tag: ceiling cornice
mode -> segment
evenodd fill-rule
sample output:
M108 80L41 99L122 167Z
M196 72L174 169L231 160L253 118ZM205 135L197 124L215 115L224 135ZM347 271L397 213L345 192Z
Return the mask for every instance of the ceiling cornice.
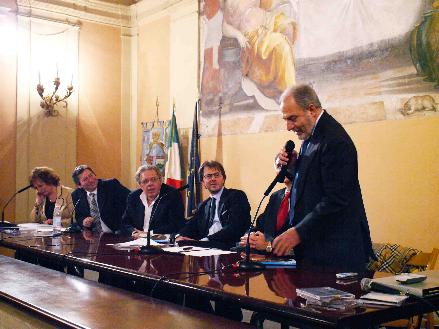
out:
M155 1L147 0L143 0L130 7L136 7L136 16L137 24L141 25L166 16L171 16L171 18L176 15L179 16L184 14L182 13L192 12L196 11L198 7L198 0L153 0Z
M60 21L79 24L80 21L86 21L121 27L131 27L132 23L131 16L131 8L128 6L109 3L97 0L17 0L18 15L23 16Z

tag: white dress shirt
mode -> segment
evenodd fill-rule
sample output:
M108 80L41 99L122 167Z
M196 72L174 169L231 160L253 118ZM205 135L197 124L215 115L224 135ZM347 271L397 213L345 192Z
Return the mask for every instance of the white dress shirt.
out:
M146 232L147 232L149 228L152 211L153 207L159 196L159 195L152 201L150 205L148 205L146 194L143 191L140 196L140 198L145 208L144 219L143 231Z

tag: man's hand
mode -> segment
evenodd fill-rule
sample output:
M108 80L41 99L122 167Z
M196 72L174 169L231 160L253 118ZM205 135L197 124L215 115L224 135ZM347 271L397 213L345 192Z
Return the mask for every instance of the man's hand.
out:
M53 223L53 219L48 219L42 223L47 224L48 224L52 225Z
M135 239L137 239L145 236L145 232L142 230L134 229L134 231L132 233L132 237Z
M194 239L188 237L182 236L180 236L176 238L177 243L179 241L194 241Z
M298 157L298 155L297 151L293 150L292 154L291 152L291 157L289 157L287 152L285 150L283 147L277 155L275 161L275 165L277 169L280 169L282 165L287 165L288 161L290 161L289 166L289 167L295 164L296 161Z
M265 238L265 237L264 233L263 233L259 231L255 232L252 232L250 235L249 244L250 242L250 247L257 250L266 250L268 243Z
M94 220L93 217L88 217L84 218L83 222L83 226L89 228L93 225Z
M274 239L272 246L273 248L273 253L278 256L284 256L289 254L293 247L294 247L300 243L301 241L300 237L295 228L294 227L289 229Z
M247 240L248 234L246 234L240 238L240 240L239 244L241 247L245 247L247 243Z

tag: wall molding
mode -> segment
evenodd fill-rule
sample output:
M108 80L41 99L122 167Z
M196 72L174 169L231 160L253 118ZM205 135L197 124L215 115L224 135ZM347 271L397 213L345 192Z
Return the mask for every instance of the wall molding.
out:
M35 17L48 20L52 20L75 25L79 25L81 21L86 21L120 27L132 27L132 11L129 6L112 4L97 0L44 0L17 0L17 14L20 16Z

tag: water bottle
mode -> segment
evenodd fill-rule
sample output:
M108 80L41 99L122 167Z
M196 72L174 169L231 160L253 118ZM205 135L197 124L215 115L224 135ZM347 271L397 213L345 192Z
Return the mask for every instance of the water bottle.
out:
M61 208L59 205L55 205L54 211L53 214L53 231L56 232L60 232L62 227L61 222Z

